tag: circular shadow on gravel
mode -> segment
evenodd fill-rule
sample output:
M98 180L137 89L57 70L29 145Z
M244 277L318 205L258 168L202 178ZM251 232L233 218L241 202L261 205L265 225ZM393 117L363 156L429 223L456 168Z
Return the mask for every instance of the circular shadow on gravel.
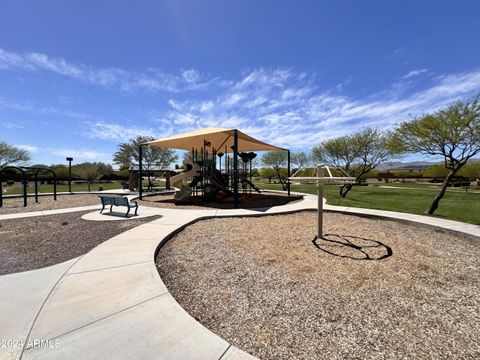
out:
M316 237L312 242L318 249L330 255L357 260L382 260L392 256L393 252L390 247L377 240L347 235L330 234L326 234L321 238Z

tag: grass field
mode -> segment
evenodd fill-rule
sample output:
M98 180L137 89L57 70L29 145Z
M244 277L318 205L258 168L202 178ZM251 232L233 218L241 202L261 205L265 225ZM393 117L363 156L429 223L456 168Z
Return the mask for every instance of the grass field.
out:
M334 185L326 185L324 192L328 204L351 207L367 208L403 212L424 215L438 189L434 185L391 183L393 184L383 184L364 186L356 186L348 193L346 198L341 198L339 194L339 187ZM454 220L480 225L480 192L477 190L471 190L467 192L463 189L456 188L451 190L449 189L442 200L434 216ZM316 186L312 184L291 185L292 191L316 194ZM270 184L261 182L256 184L263 188L268 189L281 190L280 184Z

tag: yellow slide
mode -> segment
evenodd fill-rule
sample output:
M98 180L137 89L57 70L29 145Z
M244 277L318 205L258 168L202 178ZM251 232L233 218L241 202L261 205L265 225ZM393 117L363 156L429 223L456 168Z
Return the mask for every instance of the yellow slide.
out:
M171 185L179 189L174 196L175 199L181 200L191 195L193 189L181 183L185 179L194 177L200 175L200 167L196 164L190 159L185 159L184 163L187 168L186 171L172 177L171 178Z

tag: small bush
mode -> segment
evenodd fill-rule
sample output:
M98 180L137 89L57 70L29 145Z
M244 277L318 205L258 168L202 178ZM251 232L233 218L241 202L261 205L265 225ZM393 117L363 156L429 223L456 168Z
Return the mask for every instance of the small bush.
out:
M452 182L453 187L465 187L470 185L470 181L466 180L456 180Z

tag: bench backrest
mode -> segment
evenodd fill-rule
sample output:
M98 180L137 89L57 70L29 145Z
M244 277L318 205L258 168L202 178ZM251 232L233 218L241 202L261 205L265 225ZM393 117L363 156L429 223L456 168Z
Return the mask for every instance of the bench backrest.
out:
M99 196L101 200L102 205L110 205L114 204L114 197L110 196Z
M124 197L115 197L113 198L114 202L114 205L119 206L128 206L129 202L128 198Z

